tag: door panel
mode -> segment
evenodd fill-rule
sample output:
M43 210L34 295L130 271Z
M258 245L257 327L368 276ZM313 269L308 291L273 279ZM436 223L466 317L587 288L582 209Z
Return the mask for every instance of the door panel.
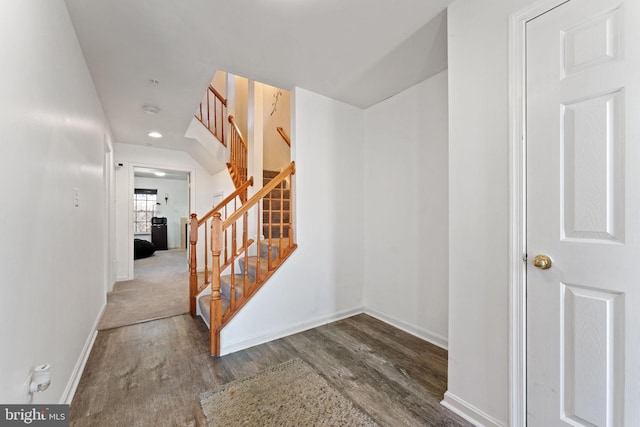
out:
M563 207L563 239L587 239L623 242L624 230L624 196L622 192L624 180L624 144L621 127L624 110L621 89L614 92L570 102L562 105L561 110L563 118L562 145L561 184Z
M640 209L640 50L638 46L640 22L639 1L572 0L527 23L527 151L527 390L528 424L532 426L640 426ZM532 261L537 254L546 254L554 261L550 269L535 268Z

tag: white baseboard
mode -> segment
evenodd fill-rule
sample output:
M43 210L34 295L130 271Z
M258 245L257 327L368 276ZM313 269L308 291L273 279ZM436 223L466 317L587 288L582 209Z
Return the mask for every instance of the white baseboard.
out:
M471 405L447 391L441 404L453 412L470 422L474 425L480 427L506 427L506 425L475 407Z
M226 345L222 344L221 355L225 355L268 342L311 329L330 323L344 319L364 312L363 307L358 307L334 313L330 315L324 316L292 326L282 329L276 329L258 334L238 342L233 343Z
M408 323L370 308L364 308L364 313L404 331L408 333L431 343L448 351L448 338Z
M106 301L96 319L91 329L91 333L88 337L70 378L60 401L61 404L71 404L72 401L88 359L96 339L98 333L97 328L106 307Z

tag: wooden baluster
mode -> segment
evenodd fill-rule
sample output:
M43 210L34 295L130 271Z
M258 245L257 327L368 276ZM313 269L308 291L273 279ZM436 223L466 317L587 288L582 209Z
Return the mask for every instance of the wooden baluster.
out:
M280 210L279 233L280 238L279 241L279 254L278 258L281 259L283 255L283 250L284 228L284 191L285 193L284 184L286 181L282 180L280 184Z
M210 95L208 90L207 92L207 97L206 95L207 103L207 127L210 131L211 130L210 121Z
M225 134L224 112L226 107L226 103L222 103L221 110L221 140L224 146L226 147Z
M273 213L274 205L273 190L265 195L265 198L269 197L270 203L270 208L268 216L268 227L267 238L268 242L267 251L267 268L270 272L272 269L272 248L273 244L272 239Z
M248 234L247 230L248 226L248 213L243 214L243 238L244 258L243 260L244 264L243 287L245 294L248 290L248 258L249 254L248 249ZM256 281L260 271L259 268L259 254L258 252L257 262Z
M216 212L213 216L211 224L211 237L212 267L211 301L210 310L211 315L210 322L210 352L212 356L220 356L220 330L222 323L222 305L220 289L220 257L222 245L222 222L220 213Z
M205 221L204 226L204 251L205 255L204 260L204 282L207 286L210 282L209 275L208 262L209 258L208 243L208 238L207 221Z
M231 267L231 275L230 298L230 308L233 313L235 306L235 260L237 256L237 240L236 242L237 237L236 222L234 222L231 227L232 229L232 259L230 269Z
M218 101L214 93L214 126L216 137L218 132L217 123L217 105Z
M289 230L288 235L289 236L288 243L288 251L291 251L293 244L293 238L294 234L293 229L293 224L292 220L293 216L293 205L294 207L293 198L293 177L290 173L289 178L289 217L288 226Z
M293 226L292 222L294 202L293 199L293 191L292 191L294 184L295 162L292 162L293 167L291 171L288 176L289 178L290 195L289 198L289 250L291 250L294 243L293 240L294 233L293 232Z
M290 218L288 226L289 231L288 234L288 251L290 251L292 247L293 243L293 229L291 217L291 212L290 214Z
M227 263L229 259L228 250L228 232L226 228L224 231L224 261L225 265ZM228 214L227 209L227 205L225 205L224 208L225 219L227 218Z
M190 313L194 316L196 313L196 296L198 288L197 265L197 251L196 247L198 238L198 225L197 214L193 213L191 214L190 233L190 278L189 282L190 302Z
M257 203L257 250L256 271L261 271L261 238L263 230L261 226L262 224L261 203L263 202L264 198ZM259 284L257 278L253 285L255 286ZM248 258L245 263L245 268L248 268Z

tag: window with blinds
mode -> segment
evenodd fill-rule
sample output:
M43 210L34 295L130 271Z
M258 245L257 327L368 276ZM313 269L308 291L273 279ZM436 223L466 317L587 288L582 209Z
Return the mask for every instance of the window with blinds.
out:
M151 219L154 215L157 199L157 189L140 189L136 188L134 191L134 234L140 234L151 233Z

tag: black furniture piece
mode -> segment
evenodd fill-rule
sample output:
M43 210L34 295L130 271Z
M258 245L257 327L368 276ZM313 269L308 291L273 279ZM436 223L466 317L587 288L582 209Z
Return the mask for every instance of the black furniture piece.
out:
M155 245L151 242L145 240L139 239L134 239L134 259L140 259L152 256L156 249Z
M151 239L157 250L168 250L167 237L167 217L152 217L151 222Z

